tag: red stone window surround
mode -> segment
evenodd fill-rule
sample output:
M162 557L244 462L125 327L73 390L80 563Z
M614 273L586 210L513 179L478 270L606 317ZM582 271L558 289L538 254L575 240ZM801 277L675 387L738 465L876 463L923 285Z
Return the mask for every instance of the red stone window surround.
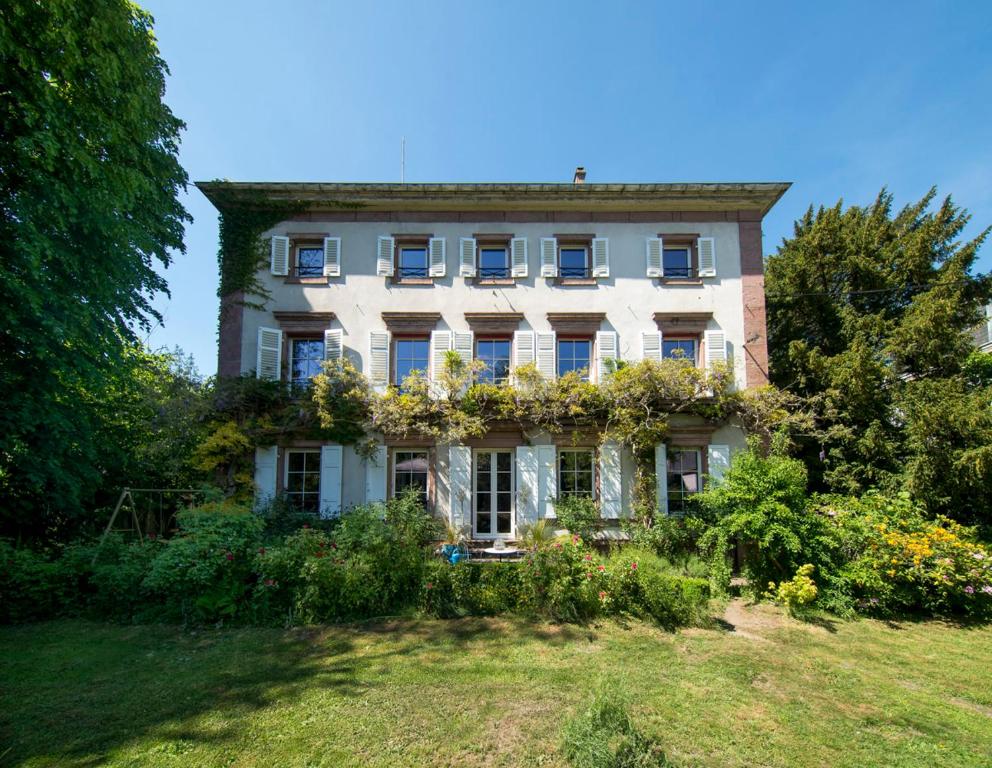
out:
M320 249L323 254L324 238L328 237L330 233L295 233L291 232L287 234L289 241L290 266L289 273L284 279L286 283L309 284L328 284L328 278L322 274L317 275L299 276L298 271L299 248L306 248Z
M664 251L670 248L687 249L689 256L689 270L687 275L668 275L658 278L662 284L688 284L693 285L702 284L702 280L698 277L698 260L697 243L700 233L666 233L662 232L657 235L663 242L662 261L664 265Z
M393 284L412 285L433 285L434 279L429 275L430 263L430 241L435 235L431 234L393 234L394 243L393 264L393 275L392 280ZM423 275L404 276L401 270L401 256L403 249L423 249L425 254Z
M282 380L287 381L291 380L292 341L296 340L311 339L324 341L324 332L330 328L335 316L335 312L310 312L280 311L272 312L278 326L283 332L283 345L281 357L283 370L281 374Z
M473 233L472 237L476 240L476 272L477 276L474 280L474 284L481 285L514 285L515 280L512 276L512 263L511 242L514 236L513 234L497 233ZM506 256L507 273L506 277L490 277L482 275L482 251L487 248L500 248L505 250Z
M592 242L596 235L590 234L563 233L554 235L557 242L557 251L556 256L559 268L559 276L556 280L556 284L566 286L580 286L597 285L597 281L592 275ZM572 248L584 248L586 253L586 275L581 277L575 276L563 276L561 272L561 250Z

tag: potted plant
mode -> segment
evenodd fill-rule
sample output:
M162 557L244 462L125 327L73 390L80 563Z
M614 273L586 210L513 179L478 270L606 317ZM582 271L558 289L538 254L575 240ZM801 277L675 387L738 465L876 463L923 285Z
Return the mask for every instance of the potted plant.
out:
M461 528L453 525L450 521L445 521L444 528L444 537L442 542L441 553L444 559L451 561L453 556L459 549L460 545L464 540L463 532Z

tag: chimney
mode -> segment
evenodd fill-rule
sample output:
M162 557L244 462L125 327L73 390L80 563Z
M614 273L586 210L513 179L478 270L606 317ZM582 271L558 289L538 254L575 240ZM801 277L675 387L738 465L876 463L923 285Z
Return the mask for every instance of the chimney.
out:
M586 171L584 167L578 166L575 170L573 178L573 184L580 185L585 183Z

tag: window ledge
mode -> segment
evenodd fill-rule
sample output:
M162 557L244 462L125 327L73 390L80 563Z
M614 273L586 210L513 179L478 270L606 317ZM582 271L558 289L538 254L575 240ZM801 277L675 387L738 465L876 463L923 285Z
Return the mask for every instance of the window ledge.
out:
M306 277L287 277L284 283L291 284L327 285L329 280L328 277L322 276L308 276Z
M582 286L597 285L597 278L557 278L557 284L564 286Z
M398 285L433 285L434 279L429 277L427 278L398 278L394 277L391 283Z
M658 279L660 284L687 285L703 285L703 280L700 278L680 278L672 277L670 278L662 277Z
M514 285L516 281L514 278L474 278L474 284L482 286L497 285Z

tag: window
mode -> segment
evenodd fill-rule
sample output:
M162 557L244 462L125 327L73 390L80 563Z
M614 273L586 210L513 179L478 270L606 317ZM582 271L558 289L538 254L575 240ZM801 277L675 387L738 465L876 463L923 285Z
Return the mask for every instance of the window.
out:
M701 467L700 462L700 451L695 449L670 449L667 454L667 469L668 513L674 515L682 515L689 510L690 497L700 490Z
M587 339L559 339L557 343L558 349L558 355L557 374L561 376L571 371L576 371L580 373L582 379L588 381L589 377L591 354L591 341Z
M594 462L593 451L585 449L581 450L560 450L558 454L558 497L576 496L592 498L594 494L593 469Z
M511 535L513 526L513 459L511 451L480 451L475 454L474 497L475 530L478 535L485 537Z
M509 278L511 274L507 247L479 246L479 268L478 275L480 279L500 279Z
M398 450L394 453L393 472L393 495L398 497L411 488L416 489L422 503L426 508L428 500L428 476L429 464L427 450Z
M696 276L692 264L691 245L681 245L665 246L663 250L663 273L665 278L687 278Z
M286 468L285 495L292 506L300 511L317 514L319 510L320 496L320 450L293 450L286 453Z
M663 358L683 358L691 362L695 365L697 360L697 343L696 339L684 338L674 338L676 339L663 338L662 344L663 348L662 352Z
M291 382L294 387L301 388L306 387L314 376L321 372L325 354L323 340L313 339L291 339Z
M428 278L428 250L426 246L418 245L416 246L400 246L398 250L398 264L397 275L400 279L409 278Z
M580 246L562 246L559 250L559 277L564 278L589 278L591 274L589 263L589 248Z
M478 373L477 378L480 383L503 384L508 380L510 368L510 348L511 344L509 339L477 339L476 344L476 358L484 362L486 367Z
M296 275L302 277L323 276L324 251L322 246L299 246L296 250Z
M394 385L402 387L404 381L412 371L419 371L423 376L427 374L429 363L429 338L420 338L404 338L396 339L394 348L395 358Z

